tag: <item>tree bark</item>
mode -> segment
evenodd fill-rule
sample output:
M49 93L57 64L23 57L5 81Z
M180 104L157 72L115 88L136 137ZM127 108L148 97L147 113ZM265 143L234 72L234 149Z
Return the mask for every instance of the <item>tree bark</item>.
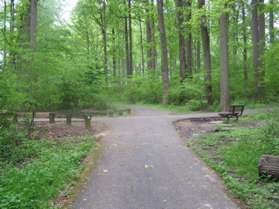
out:
M272 8L270 9L269 14L269 35L270 43L273 43L275 38L274 27L274 11L273 13L274 0L269 0L269 2Z
M263 82L262 84L263 78L263 65L262 58L264 51L265 40L264 24L265 24L263 11L261 12L260 8L263 3L263 0L252 0L251 4L252 12L252 17L251 26L252 32L253 54L253 61L255 89L254 95L255 99L259 99L262 98L263 94Z
M6 0L4 0L4 4L3 23L4 24L3 31L3 36L4 40L3 47L3 67L4 71L6 69L7 57L7 4Z
M184 81L184 80L186 76L186 46L184 32L185 34L184 23L185 20L183 11L184 11L186 4L185 0L177 0L175 1L176 5L176 16L178 33L179 43L179 52L180 70L180 81Z
M115 30L113 27L112 31L112 35L113 47L112 45L113 49L112 60L113 75L114 79L116 77L116 73L117 69L115 68L117 68L116 64L117 66L116 55L116 39Z
M15 20L15 4L14 0L11 0L10 3L10 42L13 46L14 45L14 36ZM10 63L12 67L13 70L15 70L16 66L16 55L14 49L10 49ZM13 48L15 47L11 47Z
M246 17L246 12L245 3L243 0L241 4L242 8L242 17L243 39L243 74L244 78L243 83L244 95L247 96L248 88L248 58L247 41L247 34Z
M130 64L129 65L130 69L129 70L129 74L127 75L132 76L133 74L133 39L132 24L131 7L131 0L128 0L128 20L129 36L129 60Z
M201 63L200 50L201 50L200 47L200 37L198 37L198 39L196 43L196 72L199 72L201 67Z
M239 14L239 7L238 2L235 2L233 6L233 27L234 25L232 34L233 36L233 54L234 60L237 59L238 49L238 30Z
M222 111L228 111L229 109L230 98L229 91L229 64L228 45L229 41L228 34L229 22L229 18L228 13L225 11L221 13L220 20L220 72L220 104Z
M140 35L140 42L141 58L141 71L144 76L145 67L145 63L144 52L143 37L143 33L142 24L141 16L139 19Z
M106 3L104 3L102 4L101 19L101 27L103 43L103 48L104 58L103 62L105 77L106 84L108 81L108 63L107 46L107 28L106 11Z
M147 66L149 71L150 69L153 73L154 75L156 68L156 58L157 54L156 49L155 36L154 25L153 10L154 4L153 0L150 3L149 0L147 0L145 1L146 5L146 31L147 49Z
M266 30L265 23L265 13L264 8L265 10L265 5L264 0L258 0L260 1L260 5L259 10L260 8L259 15L259 41L260 59L260 64L261 68L260 75L260 91L258 97L260 99L262 99L264 96L264 79L265 75L263 57L264 59L265 47L265 28Z
M31 49L34 51L36 50L36 42L37 24L37 11L38 1L36 0L30 0L29 11L29 29L28 33L29 37L29 41Z
M167 42L165 29L164 14L164 7L163 0L157 0L158 20L158 26L160 34L161 52L161 67L162 71L163 89L163 96L162 103L167 105L168 101L169 84L169 80L168 55Z
M192 0L187 0L186 5L187 6L186 9L187 13L186 15L187 31L186 30L187 34L186 43L187 41L186 48L186 63L188 74L188 75L191 79L192 75L192 69L193 61L192 63L193 55L192 49L193 45L192 34L191 29L191 25L190 23L192 16L191 8L192 4Z
M202 42L203 52L203 56L205 72L205 87L206 97L208 105L211 105L213 102L212 92L212 88L211 63L211 52L210 39L207 20L206 16L205 14L201 16L200 22L200 26ZM205 4L205 0L199 0L198 2L198 6L200 9L204 8Z
M129 50L129 42L128 27L128 19L125 15L124 22L124 32L125 46L126 62L126 70L127 76L130 76L131 75L130 68L130 58L129 53L130 55Z

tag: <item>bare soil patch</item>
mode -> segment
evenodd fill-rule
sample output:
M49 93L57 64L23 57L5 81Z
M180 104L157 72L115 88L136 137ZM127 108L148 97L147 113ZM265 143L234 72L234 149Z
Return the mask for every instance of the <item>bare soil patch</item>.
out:
M186 119L175 122L175 126L178 132L182 137L189 138L202 134L210 132L214 132L217 130L218 124L223 124L223 120L220 118L198 118L196 119Z
M102 123L98 122L92 122L92 127L90 130L86 129L83 122L72 122L72 125L66 125L65 122L57 122L54 124L50 124L47 122L36 122L35 125L35 129L33 137L35 138L39 138L55 140L59 140L67 138L78 137L88 135L95 135L100 133L107 129L106 125Z

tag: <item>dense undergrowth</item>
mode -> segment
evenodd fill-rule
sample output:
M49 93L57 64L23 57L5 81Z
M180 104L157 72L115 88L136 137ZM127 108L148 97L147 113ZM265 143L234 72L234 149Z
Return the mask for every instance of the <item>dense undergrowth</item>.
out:
M278 196L279 198L279 183L271 180L260 179L258 175L258 163L261 156L265 154L279 155L279 110L276 110L269 113L263 113L243 118L239 123L233 123L233 127L236 128L229 131L224 131L204 135L199 139L193 139L189 144L201 158L207 162L210 166L222 176L228 189L237 197L247 204L250 209L274 209L279 207Z
M0 143L0 209L45 209L54 208L51 202L65 186L78 177L82 169L81 161L87 154L95 144L94 139L85 137L71 142L63 141L64 142L41 140L34 140L26 139L24 135L15 132L15 127L11 126L4 129L1 126Z

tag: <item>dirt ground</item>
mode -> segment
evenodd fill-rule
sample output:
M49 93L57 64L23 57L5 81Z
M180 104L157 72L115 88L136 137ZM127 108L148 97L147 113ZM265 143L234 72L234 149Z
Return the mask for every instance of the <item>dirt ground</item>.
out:
M175 126L178 132L182 137L187 138L194 137L205 133L218 131L218 125L223 124L223 120L222 120L219 118L213 118L205 119L201 118L199 119L186 119L175 122Z
M35 122L35 129L33 137L37 138L50 139L57 140L61 139L77 137L87 135L95 135L100 133L107 129L106 125L100 122L95 121L91 123L91 129L89 130L86 129L83 122L72 122L71 126L65 124L65 122L57 122L54 124L50 124L46 121L42 121L38 122L39 121Z

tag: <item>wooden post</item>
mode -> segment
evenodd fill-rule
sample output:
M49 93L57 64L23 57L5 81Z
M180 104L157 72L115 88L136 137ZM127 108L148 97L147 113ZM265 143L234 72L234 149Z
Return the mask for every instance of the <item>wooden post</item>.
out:
M113 115L113 110L108 110L108 115L109 117L113 117L114 113Z
M92 117L90 115L86 115L84 116L85 124L85 128L87 129L91 129L91 121Z
M132 111L130 108L128 109L127 110L128 115L131 115Z
M66 123L67 125L71 125L72 123L72 114L70 113L66 113Z
M49 122L50 124L54 124L55 122L55 114L56 113L53 112L49 113Z

